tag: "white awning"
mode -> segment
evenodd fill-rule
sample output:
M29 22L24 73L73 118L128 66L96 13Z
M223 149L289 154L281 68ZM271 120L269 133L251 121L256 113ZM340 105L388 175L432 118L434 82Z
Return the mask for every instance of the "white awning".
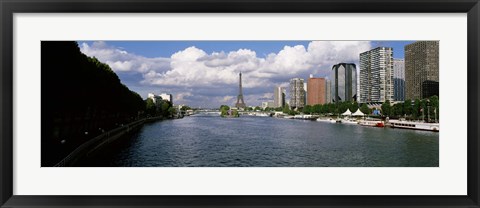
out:
M361 109L357 109L357 111L351 115L355 116L364 116L364 113L359 110Z
M352 114L350 110L348 109L341 115L348 116Z

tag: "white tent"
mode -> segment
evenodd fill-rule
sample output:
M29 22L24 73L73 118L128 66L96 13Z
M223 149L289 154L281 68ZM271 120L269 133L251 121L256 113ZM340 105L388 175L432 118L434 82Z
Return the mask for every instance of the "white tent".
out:
M357 111L351 115L355 116L364 116L364 113L361 112L360 109L357 109Z
M346 116L350 116L352 114L350 110L348 109L341 115Z

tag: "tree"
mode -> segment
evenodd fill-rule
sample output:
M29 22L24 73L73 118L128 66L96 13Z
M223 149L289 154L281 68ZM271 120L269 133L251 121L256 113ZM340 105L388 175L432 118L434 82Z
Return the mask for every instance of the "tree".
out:
M171 107L171 103L168 101L163 101L161 104L160 108L160 112L163 116L167 117L171 117L169 116L173 114L170 114L169 109Z
M399 117L403 116L404 114L403 104L399 103L398 103L394 105L393 105L391 114Z
M289 106L290 105L286 104L285 105L283 108L283 113L288 114L289 114L290 110Z
M391 114L391 107L390 102L388 99L386 102L382 103L381 107L382 113L383 115L390 116Z
M435 120L435 117L438 122L439 118L439 97L435 95L429 98L430 102L430 111L431 115L430 118Z
M416 119L420 116L418 115L421 115L421 110L420 101L419 99L415 99L413 107L413 111L412 113L414 118Z
M307 114L311 114L312 112L312 106L308 105L306 105L303 109L303 113Z
M367 115L371 113L371 112L366 103L363 103L360 108L360 111L365 114L367 114Z
M349 108L352 113L356 112L358 109L358 104L355 100L354 102L352 102Z
M184 105L186 106L182 106L181 109L182 111L191 110L191 107Z
M413 110L412 101L410 99L406 99L408 100L405 100L403 106L403 110L406 115L411 115L413 114Z
M145 101L146 105L146 113L150 115L151 116L156 116L156 112L157 112L155 103L153 101L151 98L149 98Z

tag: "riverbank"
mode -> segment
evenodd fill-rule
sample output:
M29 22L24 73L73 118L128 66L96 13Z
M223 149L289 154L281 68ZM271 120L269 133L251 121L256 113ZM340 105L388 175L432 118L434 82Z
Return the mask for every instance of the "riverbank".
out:
M166 119L160 115L159 117L154 117L144 118L133 122L103 133L97 136L82 144L60 161L53 167L63 167L74 166L76 162L83 159L83 158L93 154L116 140L129 133L142 127L144 123L149 123Z

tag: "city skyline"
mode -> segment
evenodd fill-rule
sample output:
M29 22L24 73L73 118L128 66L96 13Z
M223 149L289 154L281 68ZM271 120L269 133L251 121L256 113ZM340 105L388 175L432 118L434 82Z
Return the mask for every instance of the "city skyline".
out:
M359 68L359 54L379 46L394 46L394 57L403 57L403 46L414 41L158 41L154 42L138 41L130 41L84 42L78 41L81 51L88 56L94 56L111 67L125 85L146 99L149 93L161 94L168 93L173 95L173 99L178 104L184 104L194 107L214 108L223 105L234 106L238 93L238 73L242 72L244 76L243 83L243 88L245 103L250 106L261 106L262 102L274 100L274 93L272 89L277 86L288 88L290 78L297 77L307 80L311 73L316 77L327 77L333 65L345 62L357 64L357 75Z

